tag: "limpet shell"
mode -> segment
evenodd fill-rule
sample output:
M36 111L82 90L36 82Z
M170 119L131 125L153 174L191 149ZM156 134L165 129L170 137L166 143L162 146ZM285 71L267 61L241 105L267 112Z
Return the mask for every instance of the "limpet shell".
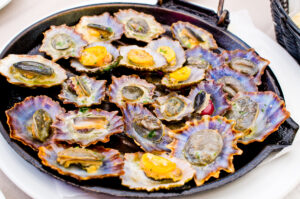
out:
M200 120L195 120L191 122L187 122L185 127L178 130L174 136L175 140L168 146L172 151L172 156L188 161L185 154L186 144L191 136L204 130L211 130L219 134L223 144L220 153L216 156L214 160L209 163L205 165L196 165L192 163L192 167L196 170L196 173L194 179L197 186L200 186L206 181L212 177L218 178L221 170L223 170L229 173L233 173L235 171L233 163L233 155L239 155L243 152L237 147L237 142L240 136L233 128L234 126L234 122L223 117L219 116L209 117L211 116L205 116ZM194 139L193 141L198 141Z
M123 172L123 167L124 163L120 153L116 149L105 148L101 146L97 146L90 149L104 155L103 163L101 167L97 171L96 173L89 173L85 171L76 166L71 165L71 166L67 168L57 163L57 154L61 151L67 148L66 146L60 146L53 144L49 145L40 147L39 150L38 155L42 162L42 164L56 171L62 175L70 176L78 180L99 179L109 177L115 177L120 176Z
M74 29L63 24L64 25L56 26L52 25L49 30L48 30L42 34L44 34L44 40L43 38L42 44L39 50L40 52L44 52L48 55L51 56L53 61L56 61L62 58L67 59L70 57L79 57L83 47L87 45L87 42L83 39L81 34L77 33Z
M65 110L60 106L58 102L53 101L52 99L44 95L34 97L32 96L25 98L24 101L17 103L10 109L5 112L7 117L7 123L10 129L10 137L21 142L25 145L29 146L34 150L38 150L38 147L46 145L52 142L53 132L50 132L50 136L46 140L45 142L42 142L33 138L32 134L30 131L32 123L32 118L34 114L37 110L42 109L48 113L51 117L54 123L56 116L65 112Z
M55 132L54 141L62 141L66 142L70 144L76 143L83 147L87 146L101 142L105 143L109 141L111 135L123 132L124 128L124 125L122 117L118 116L118 111L109 112L99 109L89 109L81 108L81 109L73 111L68 112L63 114L57 115L57 119L52 125ZM96 125L102 125L101 127L95 126Z
M143 154L141 151L136 153L126 153L124 157L125 158L124 163L124 174L120 176L123 186L127 186L131 189L140 190L145 190L149 192L158 190L163 189L170 189L176 187L182 186L193 178L195 172L189 163L183 160L173 157L171 157L165 154L159 156L166 158L171 161L176 163L176 166L182 171L183 175L181 180L176 182L165 180L155 180L150 178L146 176L144 172L140 166L140 161Z

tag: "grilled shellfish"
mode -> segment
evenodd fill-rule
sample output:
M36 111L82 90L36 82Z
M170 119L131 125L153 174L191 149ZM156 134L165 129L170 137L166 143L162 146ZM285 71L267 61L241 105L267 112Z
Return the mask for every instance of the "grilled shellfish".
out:
M291 114L286 110L284 101L279 98L276 94L270 91L266 91L264 92L252 92L238 93L232 100L232 108L226 114L226 118L232 119L236 121L235 129L243 133L243 137L238 141L244 144L248 144L256 141L261 142L265 140L267 136L276 131L279 127Z
M123 75L122 77L118 78L117 78L113 76L112 79L112 83L109 87L109 91L108 93L110 101L118 105L119 106L124 106L126 102L135 103L148 104L153 102L152 97L154 93L155 87L155 86L142 79L140 79L137 75L133 75L127 76Z
M122 110L124 116L125 128L125 132L129 137L133 138L137 145L141 146L142 149L147 152L162 151L168 151L170 150L166 147L172 140L170 136L171 130L164 126L161 121L154 116L149 110L145 108L140 104L132 104L126 103L124 108Z
M172 151L172 155L178 158L188 161L196 171L194 179L198 187L210 178L214 177L218 178L221 170L225 170L226 172L233 173L234 171L234 167L232 161L234 155L239 155L243 152L237 147L237 141L240 135L233 129L235 123L220 116L209 117L211 116L204 116L200 121L187 122L185 127L177 131L175 135L174 134L175 140L168 146Z
M70 176L79 180L100 179L100 178L120 176L123 172L123 161L120 154L117 150L107 148L103 148L102 146L93 147L92 149L78 148L62 146L52 144L47 146L43 146L39 148L38 156L42 160L42 164L51 168L57 171L61 174Z
M39 55L19 55L11 54L0 61L0 73L7 78L7 81L13 84L20 85L28 87L45 87L45 88L61 84L67 77L64 69L59 65Z
M205 71L204 69L200 69L196 67L192 66L185 66L171 73L167 74L163 77L161 81L162 85L163 85L171 89L178 89L196 84L203 80L205 77Z
M223 91L228 94L228 97L231 98L235 96L238 92L254 92L258 91L258 89L253 80L253 78L233 70L226 66L221 66L223 67L220 67L209 70L206 79L209 80L214 80L218 83L223 84Z
M57 96L66 104L73 104L77 107L88 107L95 104L101 104L101 101L104 99L105 95L105 88L106 80L97 80L94 78L90 78L85 75L81 75L83 76L76 76L70 77L67 81L63 83L61 93Z
M42 45L39 50L46 53L47 55L51 56L53 61L57 61L61 58L67 59L70 57L79 57L80 54L83 48L83 47L87 45L87 41L83 40L81 35L75 31L74 30L73 28L69 27L64 24L65 25L57 26L51 26L50 29L45 32L44 33L44 37Z
M208 107L209 103L210 100L213 105L214 110L211 115L214 116L219 115L223 115L230 107L230 105L226 97L227 94L223 92L222 86L223 85L215 83L216 82L212 80L213 81L203 81L201 82L195 87L191 90L187 98L191 100L192 100L194 109L196 113L201 115L206 108Z
M218 47L211 33L201 28L187 22L178 21L178 22L172 24L171 29L174 38L175 38L180 42L182 46L186 48L191 49L198 45L206 49L217 49Z
M59 103L54 101L50 98L46 96L41 95L36 97L27 97L23 102L17 103L10 109L6 111L7 120L10 130L10 137L19 141L37 151L38 147L46 145L50 143L53 135L51 125L54 122L57 115L65 112L65 110L60 107Z
M75 68L76 71L81 72L94 73L101 72L105 72L110 70L115 67L119 64L121 58L118 51L114 46L109 43L103 42L96 42L90 44L84 48L84 49L80 55L79 59L72 59L71 62L71 67Z
M181 186L192 179L195 172L189 163L183 160L173 157L171 157L165 154L159 155L155 155L148 153L144 153L138 152L136 153L126 153L124 163L124 174L120 176L122 181L122 185L129 187L130 189L141 190L153 191L161 189L168 189Z
M120 64L126 67L131 68L135 70L150 71L154 71L161 70L167 66L167 62L164 56L157 52L149 48L145 48L139 47L135 45L130 45L132 46L123 46L119 48L120 54L122 57Z
M110 42L111 41L120 39L123 33L124 33L124 29L123 24L121 24L114 19L108 12L106 12L101 15L97 16L83 16L75 27L75 31L82 34L84 39L89 43L104 41Z
M115 13L114 14L117 19L123 24L124 24L126 37L131 38L133 38L140 41L149 42L165 32L165 31L162 25L157 22L153 16L140 12L130 9L126 10L119 10L119 12Z
M254 77L254 81L256 85L260 85L261 83L261 77L263 74L265 69L270 62L267 60L259 56L255 53L254 49L250 49L246 51L245 50L241 50L237 49L239 50L229 51L223 51L222 53L222 57L226 58L226 63L233 69L239 72L249 76Z
M118 111L109 112L99 109L90 109L83 108L74 111L70 111L64 114L57 115L57 120L52 125L53 129L54 127L55 135L54 140L58 141L62 141L66 142L70 144L76 143L82 146L88 146L96 143L100 141L104 143L108 142L111 135L123 132L124 127L122 117L118 116L117 117Z
M151 41L147 46L147 48L149 48L163 55L166 59L168 63L168 65L167 67L162 70L166 72L171 72L176 70L181 67L184 64L185 60L185 54L183 49L178 41L174 41L166 37L159 38L161 39Z
M192 113L194 110L192 101L185 97L174 92L166 96L156 98L154 105L153 103L154 109L154 113L156 114L159 119L169 121L176 121L180 120L184 117Z

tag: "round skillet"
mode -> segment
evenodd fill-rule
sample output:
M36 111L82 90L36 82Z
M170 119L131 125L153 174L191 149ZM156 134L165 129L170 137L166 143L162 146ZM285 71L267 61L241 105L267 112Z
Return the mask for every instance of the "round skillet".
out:
M57 95L60 91L60 87L56 87L48 89L39 88L37 89L30 89L16 86L9 84L2 75L0 78L0 89L4 95L0 99L0 130L5 139L16 152L37 168L46 173L58 179L70 184L81 188L85 190L117 196L134 197L167 197L192 194L219 187L236 179L242 176L253 169L273 151L278 150L292 144L293 140L298 129L298 125L290 118L284 122L278 130L261 143L253 143L245 146L239 145L243 152L242 156L235 156L234 161L236 172L232 174L222 173L219 179L211 179L202 186L196 187L193 181L181 187L169 190L162 190L151 193L140 191L131 190L122 186L118 178L108 178L100 180L92 180L81 182L67 176L63 176L41 164L35 152L29 148L16 141L10 139L9 134L9 129L6 123L5 111L28 96L33 96L45 94L57 100ZM235 36L228 32L225 28L228 23L227 12L219 13L222 19L221 23L215 12L180 1L166 1L168 2L160 6L152 6L140 4L105 4L84 6L63 11L48 17L34 24L16 36L0 55L0 59L10 54L37 54L39 46L43 38L43 32L49 29L50 25L57 25L66 24L70 26L75 25L81 16L90 15L98 15L107 12L113 13L121 9L127 9L131 8L141 12L153 15L157 21L164 25L167 29L172 23L180 20L189 22L205 29L212 33L218 44L221 50L247 49L250 47ZM279 84L270 68L268 66L262 78L263 83L258 90L269 90L273 91L283 99L283 95ZM113 136L108 145L118 148L125 148L131 146L130 141L119 135ZM122 42L129 44L133 44L144 45L123 37ZM68 67L68 62L64 61L58 62L67 69ZM110 74L106 74L99 78L110 78ZM219 23L220 26L213 25ZM170 35L169 30L166 35Z

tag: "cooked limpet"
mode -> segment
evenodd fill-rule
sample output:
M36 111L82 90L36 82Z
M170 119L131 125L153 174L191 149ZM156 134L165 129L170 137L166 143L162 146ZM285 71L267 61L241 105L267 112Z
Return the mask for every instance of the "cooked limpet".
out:
M34 97L32 96L26 98L23 102L17 103L10 109L5 112L7 117L7 123L10 129L10 137L17 140L30 147L34 150L37 150L39 146L44 146L52 142L53 131L50 127L55 121L56 116L65 112L65 110L60 107L59 103L54 101L50 98L46 96L42 95Z
M46 87L44 88L50 87L61 84L67 77L64 69L59 65L39 55L21 55L11 54L4 58L0 60L0 73L8 79L6 80L12 84L14 84L29 87Z
M87 44L87 43L83 38L82 40L82 35L76 32L73 28L69 27L64 24L65 25L55 26L51 26L50 29L45 32L44 33L44 38L42 42L42 44L39 50L39 51L44 52L48 55L51 56L53 61L56 61L62 58L67 59L70 57L79 57L82 50Z

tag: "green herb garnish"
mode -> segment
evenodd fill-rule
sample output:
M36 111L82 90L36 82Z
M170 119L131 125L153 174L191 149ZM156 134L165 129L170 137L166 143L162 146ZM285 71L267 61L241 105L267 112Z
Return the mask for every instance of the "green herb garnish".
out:
M86 107L82 107L78 110L82 113L84 113L88 111L88 108Z
M149 132L148 136L149 138L153 138L155 135L156 134L154 130L153 130Z

